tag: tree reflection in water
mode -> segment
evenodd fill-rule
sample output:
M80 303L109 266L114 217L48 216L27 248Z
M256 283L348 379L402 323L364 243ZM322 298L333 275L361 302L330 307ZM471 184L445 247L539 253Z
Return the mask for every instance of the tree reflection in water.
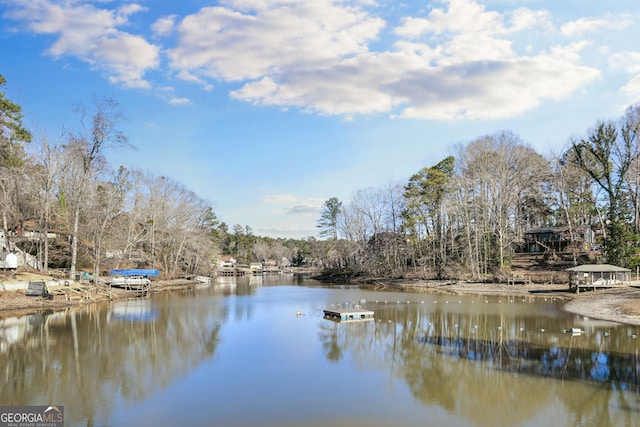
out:
M11 343L7 343L6 336L0 335L0 365L3 369L0 391L0 403L15 405L39 405L43 402L64 402L67 419L71 424L99 425L101 421L109 418L118 397L127 402L137 402L169 385L201 361L212 356L219 342L220 322L212 318L211 307L193 307L189 316L177 316L172 312L156 306L150 300L117 301L110 305L98 304L56 312L41 313L18 318L0 320L0 331L7 323L16 322L20 325L20 332Z
M591 328L588 333L574 335L555 319L536 316L515 316L496 311L438 310L425 308L422 304L392 304L378 303L375 308L376 320L374 324L348 325L322 324L320 336L328 358L343 357L347 352L362 365L391 367L396 376L406 381L414 396L427 404L436 404L452 414L463 415L479 426L518 425L532 419L560 400L573 418L570 425L627 426L638 407L639 396L638 371L640 367L637 344L621 325L619 333L609 335L605 328ZM540 385L539 378L553 378L568 386L580 382L586 384L581 387L570 387L570 392L554 392ZM609 390L610 399L603 401L595 396L601 396L602 388Z
M164 425L180 424L177 417L191 415L195 425L212 425L209 418L213 412L220 424L290 426L311 420L317 425L393 425L451 425L506 426L521 425L602 426L635 425L639 406L637 341L629 337L639 331L632 327L593 322L559 313L556 304L523 299L519 304L488 298L480 304L477 297L446 302L444 297L406 294L406 302L374 302L376 297L392 295L350 287L284 286L264 279L256 283L232 282L219 284L209 292L191 291L158 294L147 300L89 306L60 312L0 320L0 403L14 405L63 402L69 425L117 425L133 413L162 417ZM375 311L375 321L340 324L316 316L319 307L338 301L356 304L362 297L370 301L364 307ZM576 337L561 330L580 326L586 333ZM350 392L335 394L336 386ZM394 300L405 295L393 292Z

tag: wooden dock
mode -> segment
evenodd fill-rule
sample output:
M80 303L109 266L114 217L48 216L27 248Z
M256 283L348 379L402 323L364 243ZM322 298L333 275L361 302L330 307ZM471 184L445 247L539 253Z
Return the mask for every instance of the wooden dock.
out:
M373 320L374 316L374 312L369 310L365 310L360 308L355 308L353 309L324 309L324 318L327 319L338 322L347 322L364 321Z
M223 268L225 269L218 270L218 275L227 277L228 276L244 276L246 272L244 269L236 268Z
M591 283L585 282L579 282L573 285L569 285L570 291L572 288L577 295L582 291L589 290L594 291L598 289L605 289L629 286L619 281L607 280L599 280Z

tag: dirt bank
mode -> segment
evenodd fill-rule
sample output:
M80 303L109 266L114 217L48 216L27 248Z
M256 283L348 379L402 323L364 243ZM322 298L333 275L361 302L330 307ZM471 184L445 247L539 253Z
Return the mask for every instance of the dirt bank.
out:
M583 292L577 294L569 292L567 284L556 285L542 284L510 285L495 283L455 282L421 281L378 281L371 284L378 289L388 288L407 289L419 291L458 294L513 295L533 295L537 294L552 296L565 301L564 310L576 314L598 319L633 325L640 325L640 288L633 286L625 286L617 288Z
M46 298L35 296L27 296L25 290L9 291L0 291L0 319L23 315L44 310L57 310L69 307L84 305L102 301L114 301L140 297L140 292L136 290L130 290L100 285L85 284L72 282L67 286L50 286L50 288L59 291ZM160 292L168 290L175 290L193 286L196 282L185 279L154 281L151 292ZM10 279L4 278L0 281L4 284L19 281L50 281L51 277L28 273L19 273Z
M367 283L378 289L393 288L401 290L406 290L423 291L456 294L476 294L499 295L520 295L543 294L551 294L557 297L569 299L576 297L574 293L569 291L566 284L559 284L555 285L545 284L518 284L514 285L502 283L487 283L477 282L455 281L415 280L409 281L403 280L391 281L381 280L379 281L368 281Z
M640 325L640 289L635 287L622 287L619 288L599 290L594 292L582 293L576 296L563 307L566 311L597 319L606 320L633 325Z

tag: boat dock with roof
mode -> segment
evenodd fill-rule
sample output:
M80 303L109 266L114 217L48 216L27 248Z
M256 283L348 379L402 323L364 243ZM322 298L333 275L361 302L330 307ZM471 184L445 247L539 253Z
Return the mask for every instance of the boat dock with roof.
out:
M587 264L566 269L569 274L569 290L573 289L577 294L582 290L594 290L602 288L609 288L627 286L631 280L631 270L629 269L608 264Z

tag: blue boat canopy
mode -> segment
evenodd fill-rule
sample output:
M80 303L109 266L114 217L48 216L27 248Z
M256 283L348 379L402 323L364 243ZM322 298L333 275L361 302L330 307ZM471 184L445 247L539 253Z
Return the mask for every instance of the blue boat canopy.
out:
M111 270L110 273L111 276L159 276L159 270L155 269L120 269L118 270Z

